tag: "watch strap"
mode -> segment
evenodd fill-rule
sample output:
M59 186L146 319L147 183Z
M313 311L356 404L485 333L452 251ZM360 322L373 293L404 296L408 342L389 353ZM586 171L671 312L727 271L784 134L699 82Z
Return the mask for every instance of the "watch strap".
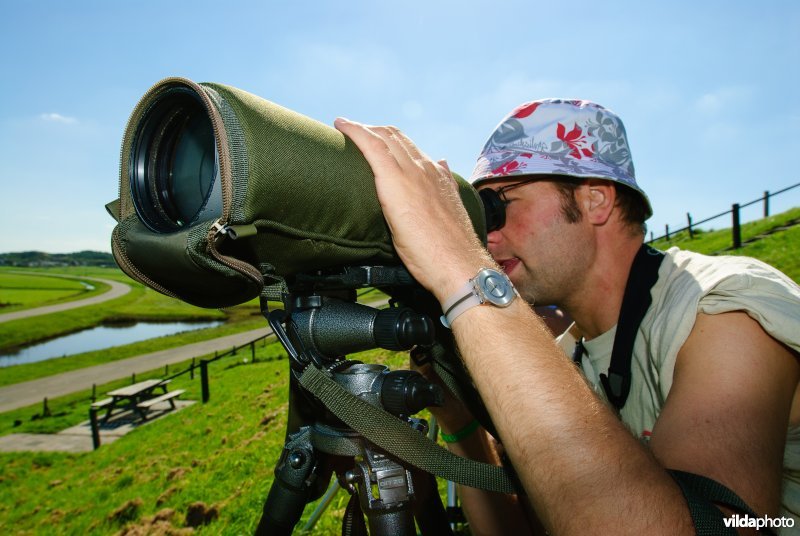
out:
M440 318L442 324L449 329L456 318L471 308L487 303L500 307L506 307L513 301L517 294L511 283L505 275L494 269L484 268L473 278L467 282L450 296L443 304L444 315Z
M460 315L473 307L481 305L485 301L475 293L472 292L464 296L448 309L442 317L442 323L449 328L454 320Z

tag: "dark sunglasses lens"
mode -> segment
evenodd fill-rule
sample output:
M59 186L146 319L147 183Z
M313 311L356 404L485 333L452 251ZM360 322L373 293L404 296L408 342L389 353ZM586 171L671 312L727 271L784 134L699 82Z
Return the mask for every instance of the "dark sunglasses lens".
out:
M488 188L478 191L483 203L486 219L487 233L498 230L505 225L505 205L497 192Z

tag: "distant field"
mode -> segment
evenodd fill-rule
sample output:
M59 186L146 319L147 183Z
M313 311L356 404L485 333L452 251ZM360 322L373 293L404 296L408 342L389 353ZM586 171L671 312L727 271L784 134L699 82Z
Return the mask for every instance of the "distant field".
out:
M0 324L0 350L51 338L94 326L104 322L115 322L145 320L151 321L220 320L231 317L233 313L227 314L219 310L198 308L158 293L132 280L119 270L110 268L58 267L59 268L31 269L42 277L30 276L31 279L59 281L70 281L66 279L61 279L43 276L62 273L67 275L97 277L119 281L131 286L132 290L126 295L107 302L52 314L11 321ZM0 272L3 276L8 275L11 270L4 268ZM108 286L103 285L107 291Z
M19 268L13 269L3 268L0 272L0 314L36 307L66 302L90 297L107 291L109 286L101 282L60 277L54 274L47 274L35 275L27 273L21 273Z

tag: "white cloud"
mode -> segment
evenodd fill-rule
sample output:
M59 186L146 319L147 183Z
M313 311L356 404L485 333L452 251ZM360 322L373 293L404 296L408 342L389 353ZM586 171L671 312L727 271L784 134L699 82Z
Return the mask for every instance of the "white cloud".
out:
M744 86L732 86L718 89L712 92L704 94L697 99L694 104L696 110L702 113L709 114L715 114L736 107L741 106L749 100L752 94L752 89Z
M421 119L424 115L424 108L418 101L414 100L410 100L403 103L402 108L402 112L404 116L408 119L413 120L417 120Z
M39 118L45 121L66 124L74 124L78 122L76 118L62 115L58 113L44 113L39 115Z

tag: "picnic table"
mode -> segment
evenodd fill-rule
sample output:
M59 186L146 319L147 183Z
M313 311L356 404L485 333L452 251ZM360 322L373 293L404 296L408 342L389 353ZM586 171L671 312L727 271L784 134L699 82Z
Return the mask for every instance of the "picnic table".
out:
M140 415L142 420L146 420L148 410L154 405L168 400L173 410L175 406L174 399L182 394L185 390L168 391L168 384L170 380L150 379L108 392L108 398L92 403L92 410L107 409L102 421L107 421L114 412L119 409L134 411ZM155 394L158 389L163 392L159 395Z

